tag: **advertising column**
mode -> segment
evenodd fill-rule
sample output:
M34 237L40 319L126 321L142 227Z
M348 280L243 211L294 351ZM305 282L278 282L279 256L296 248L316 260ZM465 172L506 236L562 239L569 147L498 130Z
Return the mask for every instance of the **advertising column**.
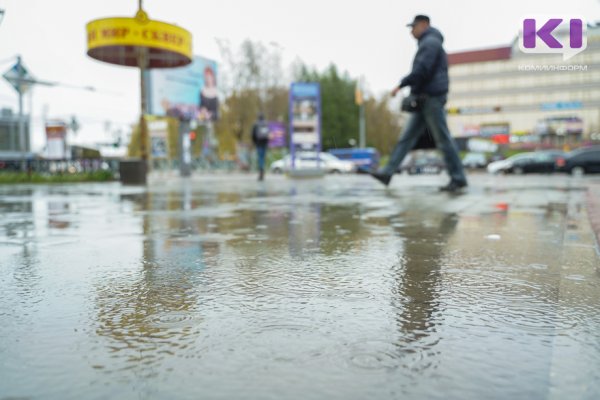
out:
M309 164L303 170L320 170L320 161L318 155L321 150L321 125L320 127L321 114L320 87L318 83L292 83L290 91L290 109L289 113L290 117L290 151L292 158L292 172L299 168L298 152L314 152L316 161L315 165Z

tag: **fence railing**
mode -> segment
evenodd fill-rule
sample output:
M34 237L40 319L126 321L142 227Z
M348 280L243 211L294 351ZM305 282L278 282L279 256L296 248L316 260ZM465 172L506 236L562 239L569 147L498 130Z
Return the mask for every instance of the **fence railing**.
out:
M93 159L56 160L44 160L34 159L32 160L0 160L0 172L22 172L44 174L62 174L89 173L101 171L109 171L116 174L119 170L119 160Z
M102 171L110 171L118 178L120 160L112 159L83 159L61 160L45 160L41 159L23 160L0 160L0 173L7 172L21 172L34 173L46 175L61 174L90 173ZM247 166L235 161L219 160L210 160L206 158L199 158L191 160L191 170L197 172L223 171L228 172L243 170L248 170ZM178 171L180 167L179 160L149 160L148 165L150 171Z

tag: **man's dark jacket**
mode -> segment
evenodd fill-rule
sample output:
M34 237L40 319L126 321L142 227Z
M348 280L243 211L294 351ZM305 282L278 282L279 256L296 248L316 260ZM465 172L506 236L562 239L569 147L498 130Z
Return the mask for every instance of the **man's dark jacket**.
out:
M448 64L446 52L443 48L443 35L435 28L429 27L418 40L418 49L414 59L411 73L401 80L400 87L411 86L411 93L418 94L426 94L434 96L447 94L449 82L448 75Z
M261 125L265 125L267 123L263 120L259 120L253 125L252 132L252 140L255 146L258 147L267 147L269 142L269 138L259 138L258 135L258 130Z

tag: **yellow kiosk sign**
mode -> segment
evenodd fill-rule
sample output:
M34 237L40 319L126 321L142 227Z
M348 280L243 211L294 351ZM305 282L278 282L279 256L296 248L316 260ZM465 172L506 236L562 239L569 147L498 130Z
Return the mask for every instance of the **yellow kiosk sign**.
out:
M86 25L88 48L87 55L97 60L118 65L136 67L140 68L140 97L141 101L140 114L140 149L141 163L121 164L124 169L121 173L121 182L138 184L146 182L147 163L148 154L146 144L148 135L146 123L144 116L147 114L145 72L149 68L171 68L184 66L192 62L192 36L188 31L177 26L158 21L150 20L142 7L142 0L139 0L139 9L134 18L123 17L98 19L90 22ZM157 141L157 148L163 145Z
M191 61L192 55L192 35L186 30L177 26L158 21L149 20L143 11L134 18L121 17L100 19L89 22L87 28L88 56L99 60L119 65L138 66L139 49L145 49L149 54L147 68L161 68L185 65Z

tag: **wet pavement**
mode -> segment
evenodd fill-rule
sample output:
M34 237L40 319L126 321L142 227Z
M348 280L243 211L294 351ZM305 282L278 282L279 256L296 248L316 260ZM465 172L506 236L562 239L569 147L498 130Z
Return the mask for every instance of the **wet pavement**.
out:
M439 193L436 187L446 182L444 176L396 176L388 190L367 176L329 176L319 180L293 180L270 175L263 184L246 175L203 176L185 180L154 176L148 189L109 184L0 186L0 398L49 399L389 399L393 398L464 399L596 399L600 397L600 258L589 214L589 187L598 187L600 177L536 176L494 176L472 175L469 191L461 196Z

